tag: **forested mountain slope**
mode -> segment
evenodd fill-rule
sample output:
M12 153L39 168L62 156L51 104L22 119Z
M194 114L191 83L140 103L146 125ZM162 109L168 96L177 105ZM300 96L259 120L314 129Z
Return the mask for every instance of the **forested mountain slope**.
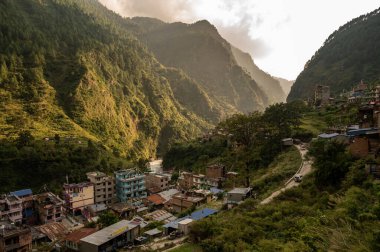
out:
M330 35L324 43L324 44L306 64L304 69L297 78L288 97L288 101L297 99L310 97L314 91L315 85L320 84L330 86L332 94L337 94L342 91L350 89L362 80L369 84L378 84L380 80L380 8L372 12L354 19L341 27Z
M38 138L53 136L57 133L63 136L80 136L102 142L106 147L118 149L132 158L153 156L158 145L159 151L165 149L168 144L176 139L188 139L210 127L212 121L218 119L220 113L197 83L180 70L163 66L154 57L132 34L138 32L138 28L134 23L115 14L94 0L5 0L0 2L0 132L1 138L13 138L22 130L28 129ZM191 98L181 95L191 90Z
M156 19L138 17L131 19L143 30L138 36L154 54L160 62L166 66L180 68L189 76L197 82L224 111L231 112L250 112L256 110L262 110L269 104L267 95L263 91L251 77L236 61L231 49L231 45L219 35L215 27L206 21L200 21L193 24L175 23L168 24Z
M239 48L231 46L232 52L238 64L249 73L252 78L256 81L259 86L265 93L268 97L270 105L271 104L282 102L286 101L286 96L281 86L279 81L270 75L259 68L254 62L251 56L247 53L242 52Z

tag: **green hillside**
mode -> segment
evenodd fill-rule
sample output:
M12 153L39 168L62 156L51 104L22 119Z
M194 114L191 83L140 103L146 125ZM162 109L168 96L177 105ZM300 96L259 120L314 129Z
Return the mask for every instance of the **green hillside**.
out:
M288 97L288 101L301 98L311 97L317 84L328 85L334 95L342 91L350 89L362 80L366 83L371 84L380 84L380 32L380 8L368 14L358 17L349 22L330 35L324 44L306 64L304 69L297 78Z
M168 24L156 19L146 18L132 18L132 20L143 30L138 35L141 41L145 42L147 46L154 54L160 62L166 66L180 68L189 76L196 81L204 91L208 93L215 105L221 107L224 114L227 115L233 112L250 112L256 110L262 110L269 104L267 96L248 73L247 74L236 61L231 49L231 45L221 37L215 27L206 21L200 21L193 24L175 23Z
M164 67L154 57L132 34L137 34L140 28L128 19L124 19L110 11L94 0L5 0L0 3L0 138L15 138L19 131L29 129L36 138L50 137L55 135L84 137L101 143L107 147L117 149L131 158L148 157L155 154L158 146L158 152L164 151L170 143L178 139L189 139L208 127L221 116L219 111L199 85L180 70ZM193 99L183 96L187 92Z

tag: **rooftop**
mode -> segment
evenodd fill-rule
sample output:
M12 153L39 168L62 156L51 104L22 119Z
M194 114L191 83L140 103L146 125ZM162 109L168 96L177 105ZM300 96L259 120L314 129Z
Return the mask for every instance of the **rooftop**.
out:
M325 133L323 133L317 136L320 138L329 139L329 138L333 138L339 136L339 134L337 133L333 133L329 134Z
M190 223L194 221L193 219L190 218L186 219L185 219L177 223L180 224L185 225Z
M31 189L24 189L16 191L10 193L11 195L15 195L19 197L21 197L28 196L33 194Z
M107 205L103 203L99 203L101 204L93 204L88 206L92 211L96 213L97 212L99 212L104 211L108 209Z
M62 223L58 222L53 222L51 223L45 224L38 227L37 228L38 230L47 236L50 240L54 241L63 239L63 238L69 231Z
M164 203L166 201L163 197L158 194L154 194L147 197L148 202L149 201L156 205L160 205Z
M143 233L149 236L154 236L162 233L162 231L156 228L154 229L152 229L145 232Z
M61 199L56 195L52 193L48 192L40 194L34 196L35 201L39 204L44 205L53 205L62 204L64 203L62 199Z
M173 196L173 198L180 199L188 201L195 203L203 200L205 198L199 197L194 197L188 196L181 194L182 195L177 195Z
M170 200L173 196L179 193L180 193L180 191L176 189L168 189L170 190L163 191L159 193L158 193L161 197L165 199L165 201L166 201Z
M194 220L199 220L216 213L219 211L212 209L208 208L204 208L204 209L196 211L192 213L191 212L190 218Z
M138 226L132 222L127 220L123 220L94 233L84 238L80 239L80 241L92 244L98 246L99 246L130 230Z
M81 229L74 231L68 235L66 236L65 240L74 242L76 243L83 238L96 232L98 230L95 228L81 228Z
M86 176L97 177L103 177L107 176L105 173L97 171L93 171L95 172L90 172L86 173Z
M250 192L251 190L251 188L235 188L233 189L227 193L240 194L244 194L244 195Z
M150 219L157 221L166 221L164 220L172 221L176 219L172 214L164 210L156 210L156 211L149 213L143 216L145 217L143 218Z
M66 189L71 188L79 188L92 186L94 185L90 182L80 182L82 183L77 183L65 184L62 186Z

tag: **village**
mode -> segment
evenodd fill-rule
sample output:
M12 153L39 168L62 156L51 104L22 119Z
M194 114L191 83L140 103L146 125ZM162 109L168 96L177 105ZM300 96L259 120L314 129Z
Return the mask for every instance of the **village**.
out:
M217 164L206 167L206 174L194 174L182 171L176 183L171 181L172 173L163 171L162 160L154 160L146 164L148 172L143 173L136 169L118 170L111 176L97 171L86 173L88 180L80 183L65 183L62 187L62 195L52 194L46 187L37 193L33 193L31 189L22 189L1 196L0 201L0 232L0 251L28 251L43 245L47 245L47 250L70 251L109 251L119 248L151 248L146 244L157 242L163 245L153 248L157 249L169 247L163 240L174 245L175 238L182 241L187 234L192 223L216 213L222 204L226 203L231 207L241 202L251 194L251 188L235 188L227 193L219 189L224 181L234 179L237 173L233 172L227 172L223 165ZM100 230L96 224L100 215L108 211L117 216L120 221ZM146 230L150 223L158 223L154 229Z
M249 183L242 187L234 187L238 172L228 171L223 164L217 163L205 166L205 175L185 171L179 172L179 177L172 181L173 171L163 169L161 158L147 163L145 171L135 168L116 171L111 175L96 171L86 173L87 180L79 183L69 183L68 179L62 186L62 193L58 196L44 187L37 193L27 188L11 192L0 196L0 251L28 251L44 245L46 250L91 252L104 251L112 251L116 249L165 250L184 241L193 223L217 213L223 208L227 210L241 203L247 198L255 196ZM380 124L380 87L370 89L362 82L350 92L343 94L336 99L330 98L330 90L328 86L316 86L314 104L317 109L322 110L329 106L343 107L354 103L358 105L357 124L344 126L331 126L323 133L319 134L317 138L329 141L338 141L347 145L350 153L356 158L378 157L380 150L379 128ZM99 228L98 221L103 213L110 213L118 217L118 221L111 225ZM380 166L374 162L368 162L367 172L380 179ZM283 147L298 144L301 153L305 149L299 139L286 138L282 140ZM221 132L212 132L202 136L204 140ZM234 185L231 190L225 191L225 182ZM301 177L295 174L291 179L301 183Z

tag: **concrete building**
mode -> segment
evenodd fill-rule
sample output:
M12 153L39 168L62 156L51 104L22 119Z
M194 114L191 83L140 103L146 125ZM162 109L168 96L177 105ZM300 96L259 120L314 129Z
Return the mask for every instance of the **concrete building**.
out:
M127 170L123 170L115 172L116 189L116 193L117 197L120 202L128 202L133 200L131 199L141 199L147 196L145 184L145 175L139 172L135 169L129 169Z
M193 183L193 174L189 172L181 172L179 177L178 180L178 186L183 189L186 190L192 188L194 184Z
M84 252L92 252L115 251L129 243L133 242L138 235L140 230L140 226L130 221L123 220L119 222L105 228L81 239L80 238L79 251Z
M87 177L92 184L93 182L94 188L94 202L97 204L109 204L114 203L115 199L116 199L115 186L114 177L108 176L104 173L100 172L88 172L90 173L86 173Z
M0 222L0 251L7 252L27 252L32 250L32 238L31 229L27 227L18 227L14 225L7 222Z
M22 199L15 195L0 195L0 219L9 219L11 222L21 224L23 216L22 215Z
M42 224L61 221L64 217L63 210L64 201L54 194L49 192L48 192L37 195L34 195L33 197L35 205L35 209L37 213L39 220Z
M315 98L314 100L315 106L321 106L328 105L330 100L330 88L329 86L317 85L316 87L315 94Z
M152 194L160 192L168 189L169 187L169 182L171 178L172 177L168 174L162 174L148 173L145 175L145 179L146 187L147 191Z
M71 213L75 215L81 214L85 214L84 210L86 206L93 205L94 203L94 186L92 183L88 182L82 182L84 183L72 184L64 184L63 189L64 187L64 198L67 210Z
M193 223L194 220L190 218L188 218L183 220L179 222L178 223L178 230L185 235L187 235L190 231L190 227Z
M171 210L177 213L181 212L190 208L194 206L196 207L202 205L200 204L206 203L206 199L201 197L193 197L181 194L179 195L175 195L165 206Z
M227 203L230 204L238 204L243 201L250 196L252 189L248 187L249 188L235 188L227 193Z
M213 164L215 165L211 165L206 168L206 175L207 179L217 179L224 178L225 176L225 166L221 164Z
M22 202L22 222L26 224L35 224L34 209L33 194L31 189L22 189L24 190L14 191L9 194L14 195L20 198Z

